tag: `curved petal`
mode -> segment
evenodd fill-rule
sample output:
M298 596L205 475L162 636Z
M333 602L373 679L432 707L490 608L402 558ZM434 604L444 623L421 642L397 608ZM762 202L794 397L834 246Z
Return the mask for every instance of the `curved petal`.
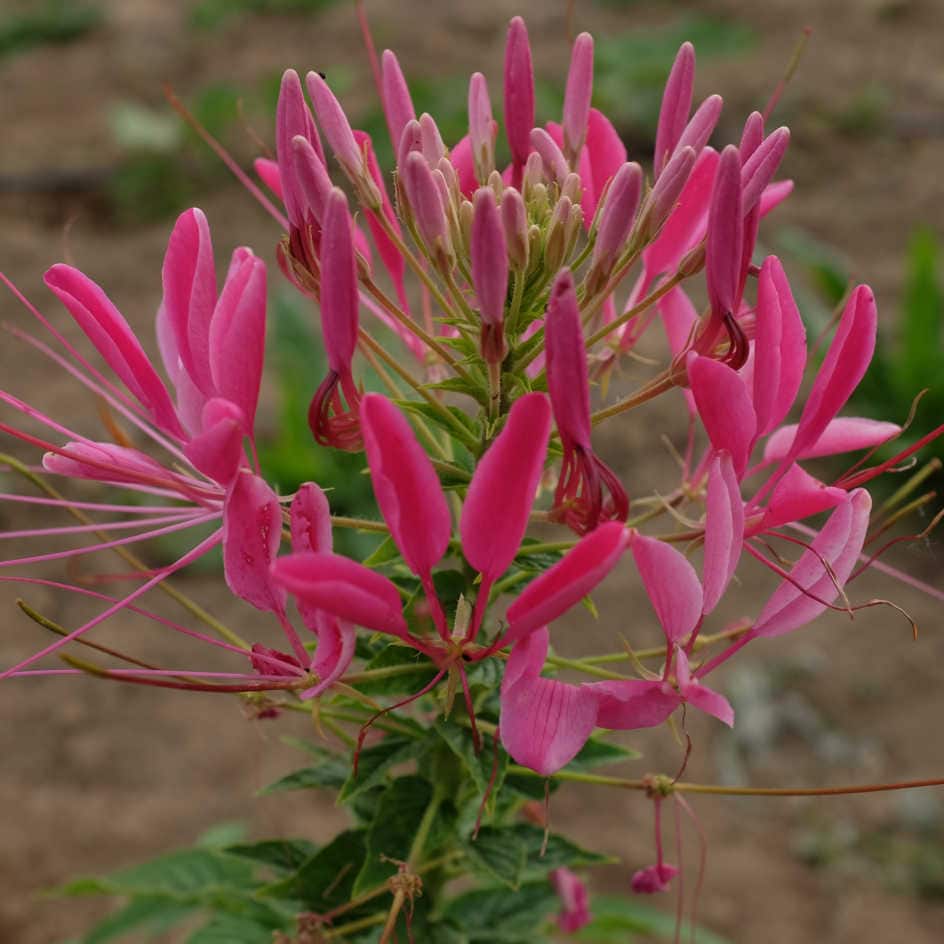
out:
M277 559L272 567L273 581L303 602L307 603L339 618L372 630L393 634L409 641L406 622L403 616L400 595L396 587L388 578L342 556L324 552L295 553Z
M656 614L669 642L677 643L683 640L694 630L702 615L703 601L702 588L693 566L682 553L663 541L633 532L630 544L636 565Z
M682 649L676 651L676 674L681 697L690 705L712 716L717 718L730 727L734 724L734 710L725 697L694 680L691 675L687 655Z
M289 516L292 550L297 553L308 552L331 552L333 543L332 527L329 504L324 492L316 483L308 482L300 486L291 503Z
M345 673L355 653L356 637L354 628L351 624L322 612L317 627L318 643L314 656L312 668L319 678L317 685L300 693L300 697L304 699L318 697Z
M828 510L845 501L847 497L846 491L840 488L827 486L806 472L798 464L793 464L778 482L769 500L762 519L755 533L779 527Z
M826 456L867 449L880 445L900 433L901 427L894 423L855 417L842 417L830 421L816 439L797 452L795 458L799 460ZM765 461L782 459L793 453L798 426L793 424L781 427L772 434L765 445L764 454Z
M546 630L534 633L515 647L509 659L501 691L500 735L502 744L515 761L545 776L549 776L569 763L583 747L596 725L598 697L591 686L571 684L539 677L547 653L548 639Z
M245 416L240 408L226 399L214 398L206 402L202 412L202 432L192 438L184 447L185 454L197 469L225 487L229 485L236 475L244 459L243 441L245 425Z
M733 575L740 557L744 535L744 508L740 490L730 457L727 453L721 452L712 459L709 468L706 503L704 563L702 576L704 596L703 613L710 613L720 600Z
M600 697L597 723L599 727L617 730L632 730L655 726L664 722L681 703L680 697L670 686L660 680L642 680L632 679L625 681L607 681L590 683L589 687L593 688Z
M417 440L410 425L400 410L386 398L378 394L367 394L361 402L361 424L374 494L393 539L411 570L422 577L427 577L446 552L451 534L451 519L447 501L436 473L428 456Z
M509 608L506 615L510 627L504 641L514 643L560 616L595 588L609 573L620 559L629 542L629 534L622 523L613 521L602 524L584 538L553 566L530 583Z
M547 397L540 393L529 393L517 400L511 408L504 428L481 459L469 487L462 511L460 528L463 550L467 561L492 582L507 569L517 552L526 531L531 509L543 469L551 423L551 412Z

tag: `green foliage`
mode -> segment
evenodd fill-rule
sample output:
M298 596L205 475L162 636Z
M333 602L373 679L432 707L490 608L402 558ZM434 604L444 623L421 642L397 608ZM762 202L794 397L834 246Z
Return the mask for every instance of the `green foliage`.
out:
M593 920L573 938L582 944L624 944L637 940L677 940L675 918L646 905L639 903L638 899L609 896L594 896L592 904ZM727 940L701 928L696 928L691 939L697 944L728 944ZM689 940L687 932L682 939Z
M194 5L191 12L191 21L195 27L208 30L218 28L241 16L250 15L273 15L317 13L333 5L338 0L199 0Z
M39 3L13 3L0 19L0 58L21 53L35 47L53 44L65 44L80 38L101 25L104 15L98 6L78 0L47 0Z

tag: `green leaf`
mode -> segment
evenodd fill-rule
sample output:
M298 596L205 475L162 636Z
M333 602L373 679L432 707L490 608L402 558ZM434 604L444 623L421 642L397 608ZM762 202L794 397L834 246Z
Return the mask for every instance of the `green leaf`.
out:
M365 567L376 568L399 558L400 552L391 535L384 539L372 553L362 561Z
M257 795L264 796L279 792L316 788L337 789L343 784L349 775L350 765L347 761L333 757L318 765L299 769L283 777L262 789Z
M899 385L910 396L919 387L939 383L944 360L941 349L942 318L944 318L944 301L936 275L938 249L934 234L929 230L918 230L912 239L908 254L908 273L901 322L901 356L898 363Z
M407 861L421 822L432 800L433 789L429 781L417 776L400 777L383 793L377 806L374 819L367 832L366 853L363 865L355 881L352 894L356 896L380 884L397 872L397 865L388 860Z
M401 763L418 757L426 747L425 742L412 738L389 735L378 744L364 749L360 752L357 775L352 771L341 788L338 798L339 803L347 803L365 791L382 784L391 768Z
M484 796L489 787L489 782L495 769L495 781L492 786L492 791L497 794L502 784L508 762L507 754L499 746L496 766L495 745L494 739L483 738L482 750L476 754L470 729L448 720L439 719L435 724L434 729L436 733L461 762L466 772L470 777L480 798Z
M221 850L225 847L239 842L245 838L246 832L245 824L237 822L224 822L211 827L199 836L194 844L196 848Z
M547 881L522 886L516 894L509 894L507 888L482 889L469 892L449 902L445 911L445 917L466 934L470 942L487 942L491 944L532 944L539 940L537 930L557 908L557 896Z
M291 923L287 921L279 927L257 923L248 919L230 915L217 915L209 923L196 931L186 939L186 944L271 944L274 930L288 930Z
M512 829L486 826L481 828L476 838L470 838L463 843L472 867L489 879L497 881L517 891L523 877L528 849Z
M307 909L318 912L327 911L349 900L355 879L363 864L365 852L365 830L349 830L340 834L330 843L318 851L293 874L282 880L264 887L259 894L272 898L286 898L300 901Z
M574 759L566 766L566 770L584 770L598 766L617 763L627 760L638 759L641 755L638 751L606 741L599 737L591 737Z
M415 671L393 675L388 678L371 679L358 683L358 690L366 695L411 694L419 691L432 680L437 671L428 658L423 654L412 648L397 644L390 644L370 659L365 666L366 671L415 666Z
M147 930L153 933L159 933L168 929L193 912L195 906L175 906L163 897L136 897L123 907L114 912L96 925L90 932L80 939L79 944L102 944L122 937L135 930Z
M594 895L591 902L592 921L576 935L575 940L587 944L622 944L633 939L627 935L645 935L647 940L653 937L665 940L675 940L675 918L646 905L640 904L638 900L616 896L600 896ZM694 938L696 944L731 944L728 940L702 928L696 928Z
M241 843L227 847L224 851L232 855L265 865L280 871L295 871L316 854L317 846L305 839L273 839L247 843Z
M612 857L599 854L583 848L561 835L552 833L548 836L543 856L541 852L545 842L543 829L527 823L517 823L509 828L526 849L526 878L534 879L560 867L576 868L607 864L617 861Z

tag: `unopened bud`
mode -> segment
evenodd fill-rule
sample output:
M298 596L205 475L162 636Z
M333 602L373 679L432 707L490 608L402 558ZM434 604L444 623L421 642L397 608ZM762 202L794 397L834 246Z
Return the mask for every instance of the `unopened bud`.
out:
M384 50L382 57L382 75L381 79L383 107L387 122L392 144L397 146L402 136L403 129L408 122L415 119L415 112L408 88L395 54L389 50Z
M492 189L495 194L497 201L501 201L505 191L504 183L501 175L497 170L493 170L489 175L486 184Z
M523 196L528 200L529 191L538 185L543 183L544 177L544 167L543 162L540 156L537 152L533 151L529 154L524 170L520 189Z
M518 272L527 270L529 255L529 239L527 215L523 199L519 191L513 188L507 188L502 195L501 204L501 211L502 221L508 255L511 266Z
M640 220L640 237L647 242L658 232L673 209L691 172L696 156L693 148L687 147L677 151L665 167L649 195Z
M412 150L407 156L404 166L399 171L411 214L419 234L432 258L437 260L452 259L452 247L443 199L445 184L441 174L437 176L430 168L422 154Z
M519 15L510 21L506 47L504 70L504 109L506 132L514 164L521 166L527 161L530 148L530 132L534 125L535 103L534 80L531 52L525 23Z
M698 108L685 128L680 138L676 150L686 147L692 147L697 156L707 144L719 120L723 106L723 98L716 94L708 97Z
M531 147L541 156L545 171L550 174L556 183L561 186L569 173L570 169L563 153L556 143L543 128L533 128L530 134Z
M568 197L562 197L555 206L548 225L547 236L544 255L545 263L545 269L550 272L556 272L560 267L565 256L568 233L568 222L573 206Z
M563 138L565 155L571 166L576 166L580 152L585 142L592 94L594 45L592 37L587 33L581 33L574 41L566 86L563 110Z
M788 128L782 127L772 132L754 151L741 168L742 202L742 211L745 215L751 211L759 200L763 191L773 178L789 143L790 133Z
M607 280L631 233L641 196L643 176L640 166L636 163L624 163L613 178L606 194L598 219L596 237L592 257L592 270L589 278L593 288L588 285L588 291L592 293Z
M578 174L572 172L567 175L561 188L561 195L566 196L571 200L573 204L580 204L582 197L582 186L580 178Z
M508 282L509 266L501 215L491 188L483 187L476 192L474 199L474 212L471 243L471 262L472 280L483 321L494 325L502 323Z
M430 166L434 168L447 151L435 120L427 113L423 113L419 120L423 154Z
M482 73L475 72L470 79L468 101L469 123L469 135L476 178L479 183L485 183L495 168L494 153L495 128L486 79Z

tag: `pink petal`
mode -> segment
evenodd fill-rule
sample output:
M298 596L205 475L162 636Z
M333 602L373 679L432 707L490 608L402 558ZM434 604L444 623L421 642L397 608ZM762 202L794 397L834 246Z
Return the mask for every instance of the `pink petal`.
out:
M351 624L321 612L317 628L318 642L312 667L319 679L318 685L299 694L303 699L314 698L319 696L344 674L354 657L356 644L356 636L354 628Z
M292 139L289 157L293 171L294 194L293 199L297 221L294 225L301 226L310 222L323 223L326 203L333 185L325 165L305 137L299 135Z
M493 118L486 78L481 72L475 72L470 79L468 97L469 133L467 137L471 161L474 179L484 184L490 171L494 166L494 149L496 124ZM456 166L456 147L452 151L451 160ZM460 172L460 186L463 177Z
M738 480L742 478L746 469L756 429L756 416L744 381L733 369L718 361L691 353L687 360L688 376L698 411L712 445L717 450L725 450L730 453Z
M84 441L66 443L59 452L44 454L42 462L43 468L49 472L69 477L116 483L135 483L143 480L163 484L167 478L167 471L157 462L136 449L108 443Z
M642 191L643 174L639 165L635 163L625 163L617 172L606 195L604 205L600 214L592 257L594 265L604 267L607 272L611 269L620 253L624 250L634 223Z
M564 138L565 151L570 161L575 163L586 139L593 84L593 66L594 46L592 36L585 32L577 35L572 47L571 60L566 83L562 122Z
M505 641L513 643L556 619L587 595L606 577L620 559L627 546L629 539L627 530L619 521L604 522L583 538L559 561L529 584L508 609L506 614L509 626Z
M184 212L177 220L169 240L162 268L163 293L163 307L174 336L179 357L192 381L207 398L216 394L210 367L209 337L210 325L217 297L217 284L211 237L206 217L201 210L194 208Z
M381 61L382 75L382 101L391 141L394 148L398 146L405 126L410 121L415 119L415 111L408 87L396 56L391 50L384 50Z
M617 730L633 730L656 726L664 722L681 703L679 696L668 684L660 680L642 680L632 679L625 681L607 681L590 683L590 687L596 691L600 698L597 722L599 727Z
M580 313L573 278L568 268L560 271L551 289L545 320L548 386L557 427L564 442L589 449L591 444L590 401L587 360Z
M663 541L634 532L630 543L636 565L656 614L669 642L674 643L682 641L694 630L702 615L703 601L702 587L692 565L682 553Z
M270 569L280 547L282 515L278 498L264 480L248 471L243 471L236 478L225 500L223 516L223 555L225 580L234 594L259 609L276 613L284 612L284 592L272 582Z
M687 654L679 648L676 652L676 673L680 694L687 703L712 716L717 718L730 727L734 724L734 710L726 698L691 678Z
M475 166L472 139L467 135L458 141L451 150L449 159L452 164L459 182L459 190L466 198L471 199L478 185Z
M535 107L534 76L527 30L523 19L517 15L510 22L507 39L504 69L504 111L506 131L514 164L522 165L526 162L530 149L530 133L534 125Z
M295 553L312 552L330 552L333 546L332 527L329 504L326 495L317 484L310 482L300 486L294 497L290 507L290 527L292 548Z
M556 142L544 128L533 128L530 134L530 146L541 158L545 171L558 185L562 185L570 171L567 161L561 149Z
M763 517L755 532L770 530L828 510L845 501L848 494L843 489L827 486L807 473L798 464L793 464L778 482L769 500Z
M782 127L772 132L753 152L743 165L741 170L742 192L741 198L742 212L746 215L752 210L771 181L784 155L790 139L789 129Z
M677 143L688 120L692 101L695 65L695 53L691 42L685 42L679 49L666 83L657 126L654 160L654 173L657 178L677 148Z
M564 866L551 871L548 877L560 900L561 908L557 918L558 927L565 933L575 933L591 921L587 885L572 871Z
M427 161L419 151L411 151L406 155L405 163L398 168L411 213L421 237L432 255L439 250L448 254L451 250L452 243L442 195Z
M202 414L202 432L192 438L185 446L184 453L197 469L225 487L232 482L244 460L243 440L246 423L242 410L232 402L219 398L213 398L205 404Z
M293 139L299 135L308 142L318 159L324 164L324 154L314 122L307 104L298 74L290 69L283 74L276 113L276 148L280 179L280 189L290 223L295 227L304 224L303 209L299 202L299 186L296 175L293 153Z
M326 82L317 72L311 71L306 75L306 83L318 121L332 151L344 171L349 177L356 179L360 176L362 168L362 157L343 109Z
M585 193L582 203L588 226L595 213L598 201L606 185L614 176L627 159L626 149L618 133L609 120L595 108L591 108L588 119L587 138L581 162L580 174ZM585 157L590 168L590 181L585 180L586 175L583 170L583 157Z
M371 393L366 395L361 402L361 425L374 494L393 539L411 570L422 577L428 577L447 549L451 533L451 519L448 505L437 475L428 456L417 440L407 420L396 406L383 396Z
M837 582L840 587L846 582L861 552L868 527L872 499L864 489L858 489L849 494L847 501L837 507L812 543L812 550L806 550L789 573L793 582L784 580L768 601L757 620L753 632L760 636L777 636L809 623L827 608L813 596L830 603L838 597ZM832 570L832 576L825 571L821 559L826 559Z
M681 194L695 165L696 155L693 149L685 147L677 151L663 170L649 194L641 219L645 223L640 225L644 237L650 238L659 232L671 213L676 209Z
M764 261L759 278L755 328L753 402L757 417L757 436L765 435L780 424L794 402L801 383L806 364L806 338L805 329L782 266L776 257L770 256Z
M233 262L214 312L209 334L210 362L214 383L220 395L236 404L244 412L247 435L252 435L264 361L266 314L266 272L264 262L246 249L237 249L233 256Z
M253 167L257 175L266 187L275 194L275 196L284 201L283 189L281 181L281 177L277 161L267 158L256 158L253 162Z
M178 437L183 432L167 389L155 370L129 325L101 288L77 269L63 264L56 264L44 274L44 281L65 306L105 360L150 414L154 422L163 429Z
M798 428L796 424L783 426L774 432L767 441L764 451L764 461L770 461L784 458L795 453L795 459L807 459L872 448L885 442L900 433L901 427L894 423L854 417L841 417L830 421L815 440L796 453L795 442Z
M671 881L678 873L678 868L668 863L662 863L639 870L634 873L631 880L631 887L634 892L640 894L646 894L661 893L667 891Z
M322 269L321 320L326 353L330 369L341 376L349 372L357 342L359 302L357 276L353 245L352 224L345 195L341 189L334 187L327 201L322 240Z
M487 579L493 581L503 574L517 553L527 528L531 510L543 470L551 424L551 413L547 396L530 392L514 402L504 428L481 459L469 487L462 511L460 530L464 554L469 563Z
M322 552L294 553L277 559L272 567L273 581L303 602L332 614L338 618L375 631L389 633L409 640L407 625L403 615L400 595L396 587L388 578L353 561L335 554Z
M703 567L703 582L704 592L703 613L710 613L720 600L732 577L739 561L744 535L744 510L739 485L728 453L722 452L714 456L709 466L706 506L704 560Z
M738 149L730 144L722 153L715 178L708 221L705 268L709 299L713 314L736 313L737 308L744 236L740 178L741 169Z
M584 745L596 726L597 697L591 686L569 684L539 677L547 654L548 635L545 629L533 634L515 646L508 661L501 691L500 733L502 744L515 761L543 775L551 775L571 761Z

